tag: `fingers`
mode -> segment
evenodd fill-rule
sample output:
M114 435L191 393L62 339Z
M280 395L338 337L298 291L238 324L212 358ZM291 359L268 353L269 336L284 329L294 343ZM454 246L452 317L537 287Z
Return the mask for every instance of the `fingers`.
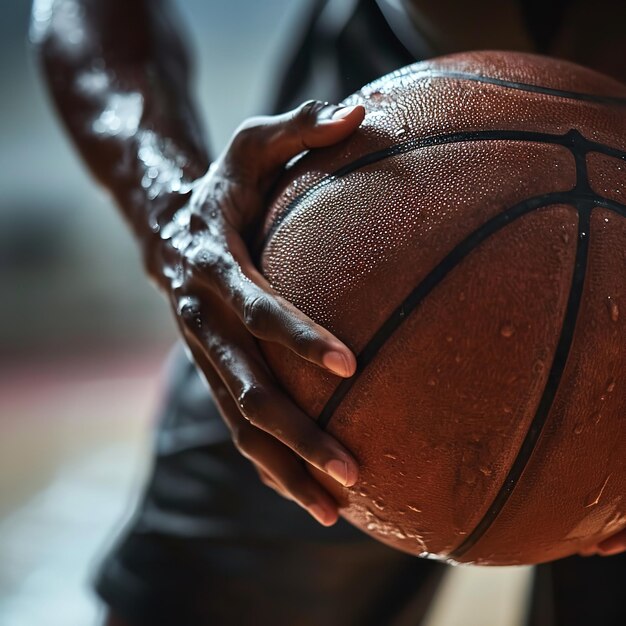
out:
M301 463L284 447L263 433L250 429L242 428L236 433L235 444L243 455L252 460L260 471L270 477L270 484L276 484L278 493L291 499L305 509L320 523L327 526L333 525L338 519L338 512L337 505L328 493L314 480Z
M302 358L341 377L350 377L355 373L357 364L355 355L346 345L324 328L316 323L290 303L276 294L267 281L253 264L242 240L237 237L231 237L228 243L229 251L217 260L201 247L194 261L194 275L197 281L220 296L222 300L228 303L248 332L259 339L274 342L284 346Z
M302 357L340 376L349 377L356 371L356 359L346 345L278 295L254 266L239 232L263 207L263 191L288 160L306 149L331 145L344 139L358 127L364 116L363 107L340 107L312 101L285 115L251 120L240 127L229 147L194 192L191 202L192 218L183 241L173 243L174 249L183 251L183 263L172 271L171 294L180 325L197 362L216 391L216 398L240 451L254 462L263 481L287 497L293 498L324 524L334 523L337 517L336 504L325 490L308 473L301 458L347 487L357 482L358 467L355 459L341 444L322 430L279 389L269 372L254 338L280 343Z
M204 356L219 375L230 395L236 402L238 414L247 420L248 424L267 433L287 446L303 459L345 486L352 486L358 478L358 464L350 453L336 440L317 426L313 420L299 409L277 386L264 365L264 361L254 341L235 318L228 321L228 310L221 309L218 300L211 301L211 305L202 307L199 301L184 297L179 304L179 317L186 336L194 341L202 349Z
M366 110L360 105L344 107L313 100L306 102L296 109L282 115L252 118L243 123L236 132L228 148L220 160L222 166L229 172L235 173L238 178L244 173L248 182L256 183L264 177L273 176L287 161L307 149L328 146L343 140L353 133L363 120Z
M242 414L252 425L279 439L301 457L312 465L323 471L344 486L352 486L356 481L358 474L357 463L337 442L318 427L309 417L305 415L284 395L269 382L259 371L255 372L257 382L251 382L253 371L240 378L235 377L230 381L232 386L239 391L238 404Z
M293 111L279 116L255 118L247 121L239 129L198 197L198 203L203 206L210 202L212 208L206 211L214 220L208 220L206 236L198 237L188 260L195 279L229 303L247 330L257 338L281 344L299 356L342 377L350 377L356 370L356 357L346 345L274 292L266 280L256 268L240 235L238 225L247 223L251 207L261 206L262 191L259 183L277 172L289 159L308 148L326 146L345 138L356 129L364 118L363 106L342 107L310 100ZM231 219L219 219L227 213Z
M334 524L338 518L337 505L327 492L319 485L290 451L268 435L254 427L243 418L221 379L205 355L200 345L194 341L188 345L194 359L201 369L213 391L215 401L233 436L233 441L240 452L253 462L262 481L282 496L295 502L310 513L318 522L326 526Z
M590 545L580 550L579 553L582 556L610 556L626 552L626 529L625 529L598 543Z
M578 553L580 556L587 557L593 556L597 554L597 544L593 544L593 545L588 546L579 550Z
M306 360L328 370L338 376L346 378L354 375L356 368L356 358L350 349L327 330L320 326L286 300L265 290L260 286L256 289L250 288L238 295L240 306L235 305L238 316L248 331L257 338L280 344ZM262 282L261 276L256 279Z
M603 556L609 556L624 552L626 551L626 529L618 533L599 543L597 547L599 554Z

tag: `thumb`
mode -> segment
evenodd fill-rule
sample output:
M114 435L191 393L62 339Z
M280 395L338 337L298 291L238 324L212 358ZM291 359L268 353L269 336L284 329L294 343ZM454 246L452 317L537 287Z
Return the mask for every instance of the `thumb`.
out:
M311 100L301 105L294 110L280 115L252 118L243 123L236 132L222 158L222 163L228 171L241 178L242 173L249 182L256 182L265 177L273 175L292 158L304 150L332 145L344 139L354 132L364 119L365 111L362 105L342 106Z

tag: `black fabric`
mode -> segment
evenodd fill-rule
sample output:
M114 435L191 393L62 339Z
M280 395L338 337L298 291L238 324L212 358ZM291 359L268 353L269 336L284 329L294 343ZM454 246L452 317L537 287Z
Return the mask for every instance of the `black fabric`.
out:
M244 537L236 540L183 539L160 535L139 535L132 533L117 545L115 553L104 566L98 584L99 595L114 609L117 616L135 626L252 626L270 624L274 626L416 626L425 612L444 567L415 567L415 559L397 554L372 541L366 546L353 543L322 544L284 539L252 541ZM403 609L408 597L393 594L399 582L411 590L411 597L426 593L407 620Z
M97 593L117 614L134 626L187 626L272 624L276 626L308 625L313 626L362 626L386 624L393 626L415 626L426 610L446 566L438 562L415 559L376 542L342 521L329 529L318 525L306 512L262 485L252 466L234 447L206 387L182 350L178 350L170 365L170 380L157 433L154 468L143 499L128 527L99 570L96 582ZM404 610L410 603L411 609L408 619Z
M623 592L626 585L626 553L609 557L582 557L574 556L541 566L535 569L532 591L527 615L526 626L622 626L626 624L626 597Z
M331 2L316 2L309 26L305 29L302 42L296 46L296 53L281 77L276 99L270 104L270 110L280 112L290 109L309 98L338 102L371 81L393 70L417 61L396 38L374 0L362 0L355 2L354 10L347 15L343 22L338 24L321 17Z
M539 53L548 53L555 39L558 35L564 19L573 6L579 0L519 0L526 27Z
M249 624L349 626L419 626L446 568L442 563L410 557L375 542L342 521L327 530L315 522L305 512L261 484L251 464L236 451L203 381L179 348L169 365L169 383L156 435L154 467L143 500L115 547L101 566L96 581L97 594L121 617L134 626L245 626ZM623 626L626 622L626 600L621 590L626 582L626 554L609 558L571 558L537 567L529 606L527 626Z

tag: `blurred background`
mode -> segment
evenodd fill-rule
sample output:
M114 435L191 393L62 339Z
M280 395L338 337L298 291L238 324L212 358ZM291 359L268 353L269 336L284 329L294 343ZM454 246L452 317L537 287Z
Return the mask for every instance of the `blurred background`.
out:
M0 193L0 520L0 626L83 626L97 623L100 609L89 589L90 574L123 519L130 513L149 464L150 424L160 393L159 369L176 336L167 304L144 278L134 243L108 197L91 182L55 119L40 81L27 41L30 0L13 0L0 6ZM221 148L237 124L249 114L264 112L286 50L308 2L282 0L211 2L204 0L179 0L197 56L197 95L214 152ZM504 626L520 624L529 578L528 568L453 569L431 611L429 626L485 624Z

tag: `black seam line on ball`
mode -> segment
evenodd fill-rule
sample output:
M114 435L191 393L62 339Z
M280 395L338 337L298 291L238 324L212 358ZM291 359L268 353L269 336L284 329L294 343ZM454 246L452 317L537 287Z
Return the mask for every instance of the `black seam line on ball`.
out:
M458 132L413 139L363 156L325 176L306 191L292 200L276 218L270 227L260 246L260 250L264 249L283 223L303 201L323 187L358 170L382 160L428 147L440 145L478 141L518 141L559 145L565 147L574 153L575 158L576 153L596 152L626 161L626 152L600 143L588 140L575 129L563 134L555 134L516 130L488 130L486 131L474 131Z
M421 69L416 68L422 62L418 62L395 71L382 79L400 78L410 75L418 79L442 78L450 77L497 85L525 91L534 92L565 98L599 103L604 104L622 106L626 106L626 98L611 96L605 96L561 89L499 78L468 72L431 68ZM366 86L371 88L378 83L380 78Z
M603 96L548 87L526 83L501 79L483 75L462 72L441 70L427 70L423 73L425 78L436 77L436 78L447 77L495 85L522 91L537 93L564 98L607 105L626 106L626 98L622 98L613 96ZM419 72L416 77L419 78Z
M626 205L602 197L592 191L588 185L585 154L589 152L611 152L611 156L626 160L626 152L614 149L588 140L575 129L563 135L551 135L532 133L521 131L507 131L507 135L517 138L521 133L528 142L528 136L539 137L538 141L547 142L547 136L572 152L575 158L576 172L576 186L568 191L544 194L525 200L493 217L459 243L411 292L405 299L390 315L357 356L357 370L353 376L340 382L318 416L317 423L322 428L326 428L335 411L361 374L383 345L405 318L438 283L476 247L489 237L517 218L533 210L554 204L569 204L577 207L585 200L589 206L604 206L626 217ZM493 131L478 133L483 136L487 133L492 137Z
M571 286L561 332L546 385L533 420L504 482L486 513L464 542L449 554L450 558L459 558L478 542L495 520L506 503L525 468L535 447L550 412L570 350L581 300L588 253L590 217L593 206L604 206L626 216L626 206L599 196L591 190L588 180L586 164L586 154L591 151L605 152L610 151L612 156L626 160L626 153L588 141L575 129L563 135L552 138L552 142L567 147L574 156L576 168L576 186L569 191L546 194L525 200L493 217L457 245L416 287L379 329L357 357L357 371L351 379L344 379L335 390L318 417L319 426L325 429L336 410L364 370L393 333L420 303L467 255L484 241L518 218L542 207L561 204L572 205L577 208L579 216L579 237ZM537 137L536 133L523 132L523 139L529 141L529 135ZM547 136L540 134L539 139L544 142ZM500 132L497 139L503 139Z
M507 502L527 465L534 450L548 418L565 369L573 340L575 328L581 303L587 265L590 234L590 217L593 204L587 201L576 202L579 217L578 234L578 241L571 287L559 338L546 384L533 420L504 482L484 516L462 543L448 555L452 558L458 559L470 550L484 535L491 526Z
M558 204L579 205L584 202L588 205L609 209L626 218L626 205L594 196L579 194L569 191L541 195L524 201L490 219L480 228L469 235L444 257L389 316L359 354L357 358L357 370L351 378L343 379L336 388L317 418L317 424L322 428L326 428L336 410L364 370L374 358L380 349L402 322L439 283L450 272L470 253L485 240L520 217L537 209Z
M589 184L585 149L579 134L574 134L571 148L575 160L576 176L576 184L572 191L577 197L570 203L575 206L578 216L578 237L572 278L560 332L545 385L532 421L505 479L485 513L460 545L450 552L448 556L453 559L459 559L471 549L485 534L495 521L510 497L530 459L550 414L556 396L572 345L585 280L590 232L590 217L594 195ZM584 200L585 196L591 199Z
M360 376L390 337L431 291L474 250L487 239L520 217L540 208L560 204L573 204L576 198L572 191L545 194L525 200L494 216L460 242L430 271L388 317L357 356L357 370L351 378L343 379L336 388L317 418L317 424L322 428L326 428L334 413Z
M566 364L571 345L582 294L590 233L590 214L593 207L606 208L626 218L626 205L589 194L572 191L541 195L522 202L494 217L460 243L429 273L385 322L357 358L357 371L352 378L342 380L320 414L317 421L321 428L325 428L336 410L359 377L388 339L404 320L439 283L451 271L482 242L520 217L540 208L562 204L573 205L579 212L579 237L571 287L559 341L554 354L553 363L536 413L508 475L490 507L479 523L461 545L448 555L453 559L461 557L484 535L506 503L529 460L547 419ZM580 239L584 231L585 237Z
M605 208L610 210L618 214L623 217L626 217L626 205L613 201L602 198L594 198L592 201L595 206L601 208Z

